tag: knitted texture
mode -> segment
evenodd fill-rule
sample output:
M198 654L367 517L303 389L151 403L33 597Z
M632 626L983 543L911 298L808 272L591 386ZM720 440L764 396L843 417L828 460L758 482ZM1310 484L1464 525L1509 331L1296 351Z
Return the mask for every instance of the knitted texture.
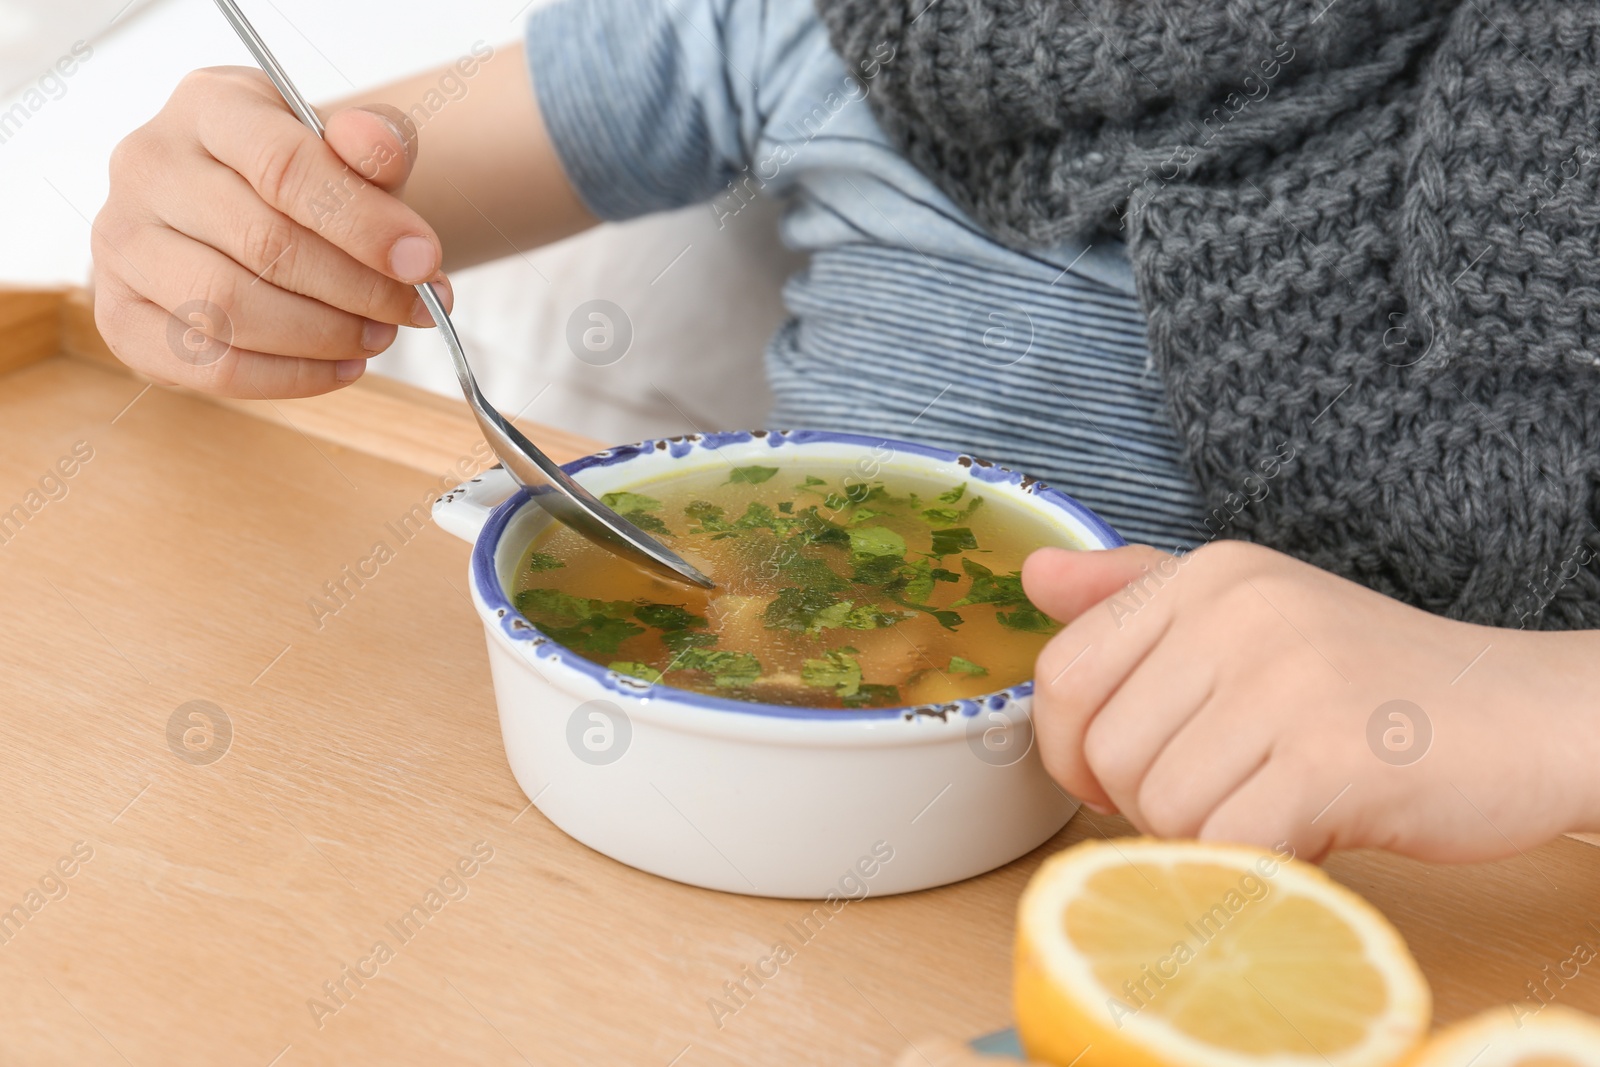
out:
M1600 5L1549 0L817 0L836 47L848 62L864 61L885 41L896 48L868 97L888 134L967 211L1009 244L1034 247L1111 231L1126 241L1148 326L1149 345L1191 468L1230 535L1266 544L1438 614L1495 625L1555 628L1600 627L1600 533L1595 524L1600 450ZM1263 483L1262 457L1288 452L1295 458Z

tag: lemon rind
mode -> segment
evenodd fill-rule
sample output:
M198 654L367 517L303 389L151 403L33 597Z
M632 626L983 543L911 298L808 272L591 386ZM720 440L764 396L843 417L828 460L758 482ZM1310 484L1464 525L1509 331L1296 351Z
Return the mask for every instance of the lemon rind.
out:
M1583 1067L1600 1067L1600 1020L1562 1005L1547 1005L1535 1013L1518 1019L1508 1007L1488 1011L1443 1029L1408 1061L1408 1067L1480 1067L1509 1067L1527 1056L1556 1054L1574 1058Z
M1402 938L1380 911L1312 865L1286 860L1271 852L1246 846L1204 842L1169 842L1141 837L1101 842L1085 842L1049 859L1033 877L1019 905L1019 929L1036 954L1040 968L1088 1012L1100 1011L1112 993L1098 982L1084 958L1071 950L1058 930L1066 905L1097 871L1131 861L1159 864L1212 862L1244 872L1263 856L1279 864L1271 879L1284 891L1310 897L1343 919L1358 936L1367 956L1382 976L1388 996L1387 1012L1361 1043L1337 1053L1276 1054L1261 1056L1224 1049L1194 1039L1153 1014L1141 1012L1124 1017L1120 1029L1107 1014L1102 1021L1165 1059L1200 1067L1236 1067L1243 1062L1262 1067L1357 1067L1394 1063L1421 1042L1431 1017L1431 992Z

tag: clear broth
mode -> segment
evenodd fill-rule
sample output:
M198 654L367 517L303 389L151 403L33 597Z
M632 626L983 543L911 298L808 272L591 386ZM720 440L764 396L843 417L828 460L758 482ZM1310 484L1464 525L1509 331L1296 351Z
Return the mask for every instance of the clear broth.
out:
M646 483L602 499L710 575L719 588L707 591L672 583L627 564L556 523L541 533L523 554L512 586L517 609L552 639L620 673L727 698L785 705L842 709L939 703L982 695L1029 679L1036 656L1059 626L1032 606L1021 590L1019 570L1028 552L1043 545L1082 548L1066 531L967 480L954 484L901 473L865 481L846 463L715 468Z

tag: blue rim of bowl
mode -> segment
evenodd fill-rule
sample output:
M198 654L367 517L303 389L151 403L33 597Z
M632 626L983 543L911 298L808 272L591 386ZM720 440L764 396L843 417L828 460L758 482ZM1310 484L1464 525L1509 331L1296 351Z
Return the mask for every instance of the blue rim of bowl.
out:
M1030 680L981 696L946 703L853 709L810 708L736 700L622 675L555 642L519 613L498 580L494 550L511 520L536 493L523 487L495 508L481 530L473 550L473 568L478 594L496 617L504 634L513 641L529 643L541 659L551 659L617 694L638 699L659 698L702 709L790 719L863 721L977 715L980 710L1000 711L1012 702L1031 697L1035 684ZM1085 525L1109 549L1127 544L1108 523L1074 498L1031 477L979 458L923 444L884 437L811 430L718 432L652 440L611 448L563 465L569 476L594 468L613 466L662 451L679 460L699 449L712 450L764 440L772 449L789 445L836 444L890 450L890 458L901 453L966 467L970 477L992 484L1007 483L1054 506Z

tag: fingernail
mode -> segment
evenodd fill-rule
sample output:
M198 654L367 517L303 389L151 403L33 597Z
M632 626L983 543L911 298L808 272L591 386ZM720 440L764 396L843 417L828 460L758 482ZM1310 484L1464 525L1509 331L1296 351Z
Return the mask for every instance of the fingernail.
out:
M393 246L390 257L391 270L395 277L410 284L417 284L431 277L438 269L438 260L432 242L419 236L404 237Z
M348 383L359 379L364 373L366 366L366 361L360 359L340 360L336 366L336 379L340 382Z
M363 106L359 108L376 117L381 121L400 147L408 165L414 165L417 157L417 144L416 129L404 118L398 120L381 108L370 106ZM386 149L374 148L374 176L391 160L386 157Z
M385 126L393 136L398 144L405 148L409 143L408 135L391 116L375 108L362 106L360 109L378 118Z
M447 313L453 312L453 288L448 279L441 274L430 283L435 290ZM432 327L436 325L422 298L418 296L413 305L412 314L412 324L423 328Z
M392 324L369 320L364 324L361 344L365 351L376 354L386 351L397 339L399 327Z
M1082 801L1083 806L1097 814L1107 816L1113 814L1113 809L1099 804L1087 801Z

